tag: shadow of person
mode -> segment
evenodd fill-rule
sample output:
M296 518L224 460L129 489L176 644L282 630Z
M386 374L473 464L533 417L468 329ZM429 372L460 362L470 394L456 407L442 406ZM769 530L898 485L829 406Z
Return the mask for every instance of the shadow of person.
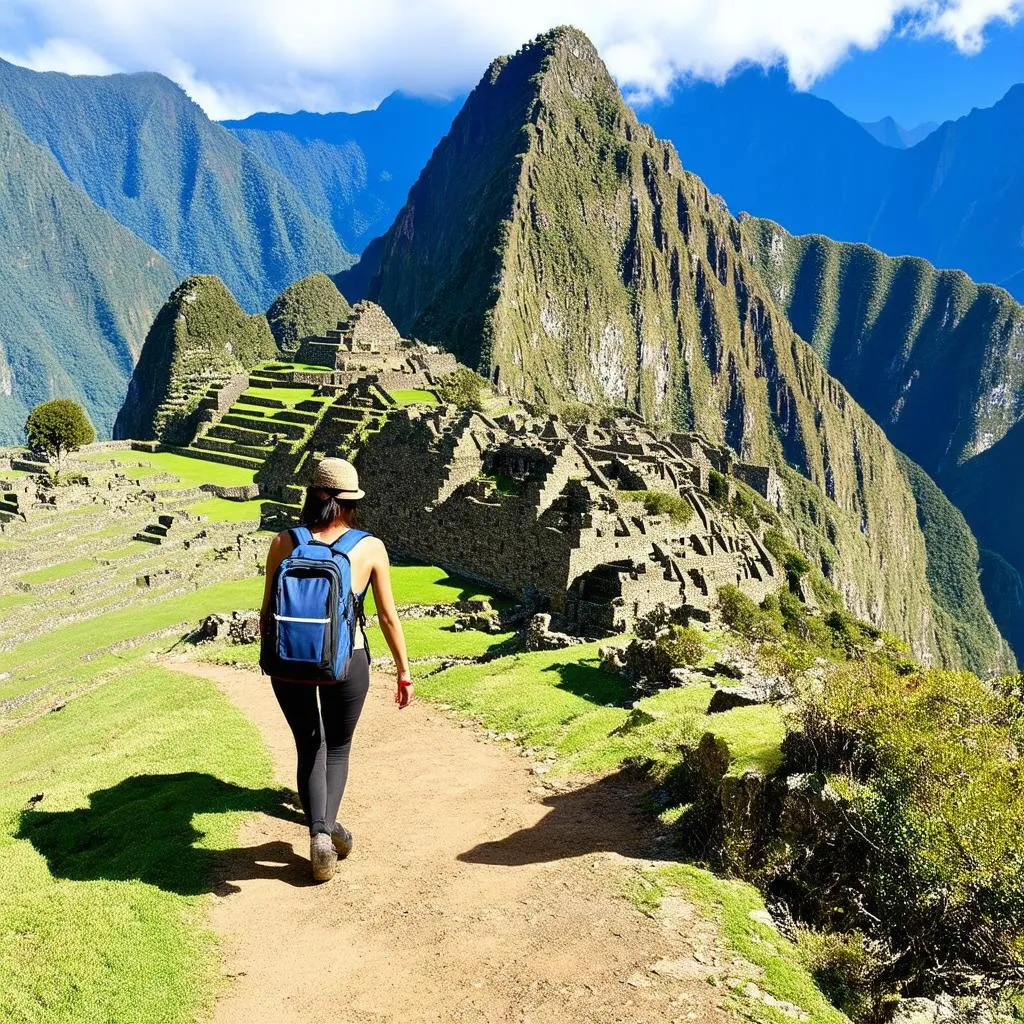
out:
M457 860L468 863L514 866L553 861L601 852L613 852L629 857L650 857L654 839L654 821L641 809L642 793L649 785L638 771L625 768L585 786L563 793L552 793L541 801L550 811L534 825L517 831L501 839L482 843L459 855Z
M301 823L301 814L285 802L292 796L285 789L244 787L201 773L134 775L111 787L91 793L88 807L68 811L26 810L21 813L17 837L29 841L46 860L53 876L73 880L140 880L163 890L189 896L212 891L223 895L238 889L230 883L246 878L273 877L302 885L300 866L305 864L285 842L271 843L247 849L215 850L196 845L204 838L203 816L240 812L261 812L284 820Z

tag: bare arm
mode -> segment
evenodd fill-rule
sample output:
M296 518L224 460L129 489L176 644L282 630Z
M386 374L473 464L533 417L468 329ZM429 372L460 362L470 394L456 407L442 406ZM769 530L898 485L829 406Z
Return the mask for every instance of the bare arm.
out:
M384 544L375 539L371 580L379 625L390 650L396 667L398 682L396 701L400 707L405 707L412 699L413 691L404 635L392 592L390 573L390 561Z
M269 611L273 578L280 564L293 549L294 545L288 532L284 532L277 535L271 543L268 553L265 572L265 581L263 598L260 615L260 621L261 629L265 630Z

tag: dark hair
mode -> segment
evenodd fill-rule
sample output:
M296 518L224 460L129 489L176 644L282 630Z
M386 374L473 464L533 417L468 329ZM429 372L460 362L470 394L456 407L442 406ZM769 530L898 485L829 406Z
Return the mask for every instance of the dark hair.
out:
M311 488L307 488L304 502L300 515L302 523L312 530L324 529L338 518L342 518L351 526L356 524L359 500L346 500L338 497L338 492Z

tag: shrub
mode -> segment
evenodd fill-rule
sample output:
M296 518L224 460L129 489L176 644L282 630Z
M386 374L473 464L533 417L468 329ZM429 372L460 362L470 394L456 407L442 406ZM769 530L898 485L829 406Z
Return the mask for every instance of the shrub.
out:
M693 507L687 499L677 494L655 491L645 490L643 491L622 491L623 496L642 503L647 513L653 515L667 515L676 523L683 525L689 521L693 513Z
M796 935L797 946L816 983L831 1003L856 1020L875 1008L874 983L879 973L880 965L877 944L860 931L846 933L824 932L797 926Z
M435 389L441 401L459 408L478 410L483 409L483 399L487 383L480 375L465 367L460 368L440 378Z
M806 750L814 751L820 771L838 768L861 781L849 791L850 813L867 845L863 892L849 894L848 915L889 946L884 982L889 990L903 987L928 993L974 973L1005 981L1024 968L1024 797L1015 735L1019 735L1024 710L1018 700L990 690L970 673L920 669L904 676L880 658L838 665L826 686L801 693L799 714Z
M728 502L729 496L729 486L726 477L721 473L715 469L711 469L709 474L708 489L708 493L711 499L720 505L724 505Z
M760 607L736 586L730 583L718 588L717 601L719 611L724 623L745 638L752 641L770 641L779 639L782 634L782 624L777 610Z
M674 625L669 627L667 632L659 636L656 642L665 653L674 667L697 665L706 655L707 647L703 634L695 628Z
M731 505L732 513L745 522L751 530L755 530L759 527L761 520L752 500L746 492L737 486Z
M79 403L69 399L57 399L37 405L28 416L25 427L26 438L30 449L56 461L59 473L65 456L94 441L95 431L85 411Z

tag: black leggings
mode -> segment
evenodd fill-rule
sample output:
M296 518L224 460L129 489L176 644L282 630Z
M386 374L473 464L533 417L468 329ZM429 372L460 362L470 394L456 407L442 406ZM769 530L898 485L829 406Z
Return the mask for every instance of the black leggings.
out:
M294 737L297 753L297 789L311 836L320 832L330 833L334 826L347 781L351 742L369 687L369 661L365 648L353 652L347 679L334 684L312 685L272 680L273 690Z

